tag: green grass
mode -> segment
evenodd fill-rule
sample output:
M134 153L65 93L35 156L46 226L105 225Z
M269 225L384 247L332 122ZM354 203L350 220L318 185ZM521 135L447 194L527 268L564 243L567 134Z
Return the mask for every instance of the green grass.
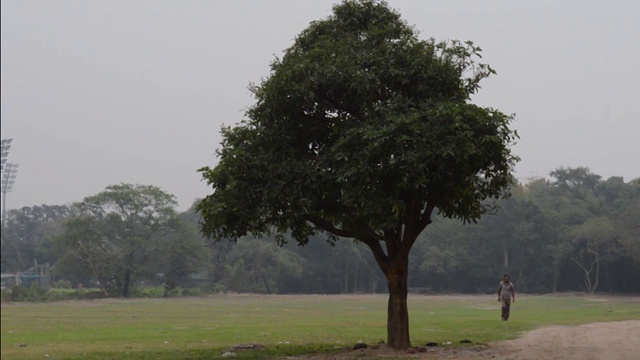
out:
M1 320L1 358L14 359L205 359L218 358L232 345L242 343L259 343L266 346L266 350L237 352L236 358L265 358L313 352L324 352L351 346L358 341L374 343L386 338L386 295L312 296L217 295L210 297L164 299L108 300L8 304L3 302ZM421 345L429 341L458 343L462 339L472 340L475 344L514 338L524 331L550 324L572 325L592 322L640 319L640 302L639 298L565 295L561 296L520 296L512 307L512 316L509 322L501 322L499 304L494 296L409 296L411 338L414 344Z

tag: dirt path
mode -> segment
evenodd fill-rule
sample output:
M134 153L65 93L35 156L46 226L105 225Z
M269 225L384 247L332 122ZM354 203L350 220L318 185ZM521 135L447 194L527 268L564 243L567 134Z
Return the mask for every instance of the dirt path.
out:
M495 348L499 353L495 359L525 360L553 359L616 360L640 360L640 320L629 321L602 323L594 323L571 327L563 326L554 326L546 327L529 332L522 338L495 344Z
M395 352L387 348L357 350L337 356L325 357L305 357L301 359L312 359L316 360L325 359L341 360L354 359L382 359L386 358L399 359L470 360L488 359L493 360L640 360L640 320L599 323L594 323L576 326L549 326L526 333L521 339L493 343L480 348L456 350L436 349L428 349L426 353L406 354Z

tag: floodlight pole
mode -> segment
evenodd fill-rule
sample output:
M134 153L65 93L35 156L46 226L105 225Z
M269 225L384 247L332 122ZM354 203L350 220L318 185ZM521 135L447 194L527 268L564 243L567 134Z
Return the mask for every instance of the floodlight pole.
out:
M4 171L2 175L2 184L1 190L3 198L2 209L2 220L1 227L4 231L5 220L6 216L6 201L7 193L11 192L17 176L18 164L6 163L6 167L4 167Z
M9 152L11 145L13 139L9 138L7 139L2 139L1 142L0 154L1 156L0 171L0 175L3 176L4 174L5 163L6 163L8 158ZM4 230L5 208L6 201L6 197L3 191L3 199L2 216L1 229ZM2 187L0 190L4 191L4 178L2 178Z
M0 172L3 172L5 164L7 160L9 154L10 146L11 148L11 143L13 139L2 139L1 142L1 149L0 151L1 155L1 159Z

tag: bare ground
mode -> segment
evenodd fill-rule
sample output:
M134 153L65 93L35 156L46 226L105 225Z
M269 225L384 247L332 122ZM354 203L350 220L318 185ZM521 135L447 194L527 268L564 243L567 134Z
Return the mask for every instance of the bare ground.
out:
M539 329L530 332L520 339L508 341L496 344L496 348L504 359L521 360L528 359L532 360L543 359L626 360L640 359L640 320L602 323L594 323L571 327L563 326L552 326Z
M576 326L548 326L527 333L521 338L514 340L492 343L485 346L461 349L430 348L424 353L409 354L398 352L384 346L376 346L332 356L310 356L291 358L292 359L311 359L315 360L326 359L342 360L353 359L408 359L477 360L481 359L504 360L640 360L640 320L631 320L615 322L595 323Z

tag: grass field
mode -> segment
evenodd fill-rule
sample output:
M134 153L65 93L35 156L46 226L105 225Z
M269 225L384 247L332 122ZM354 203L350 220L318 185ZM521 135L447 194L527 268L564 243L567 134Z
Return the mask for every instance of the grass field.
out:
M1 315L1 359L217 359L234 344L249 343L263 344L267 349L256 351L238 351L236 358L265 358L313 352L325 352L351 346L358 341L375 343L386 338L386 295L297 296L217 295L210 297L163 299L73 301L48 303L3 303ZM550 324L571 325L592 322L640 319L640 302L639 298L574 295L534 296L521 295L512 307L512 316L509 322L500 322L500 311L496 296L428 296L410 295L409 300L411 338L414 344L421 345L429 341L458 343L463 339L469 339L475 344L514 338L521 332Z

